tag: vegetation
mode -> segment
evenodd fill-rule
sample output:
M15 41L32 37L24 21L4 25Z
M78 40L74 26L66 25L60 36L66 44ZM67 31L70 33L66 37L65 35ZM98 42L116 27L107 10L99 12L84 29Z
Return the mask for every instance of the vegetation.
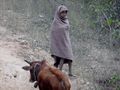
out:
M120 75L116 74L112 76L110 76L112 77L108 79L103 83L107 86L110 86L115 88L116 90L120 90L120 84L119 86L120 82Z
M119 46L120 44L120 11L119 13L120 9L120 1L118 0L81 0L84 4L84 8L83 8L84 10L82 11L87 11L84 13L87 13L89 21L91 21L90 23L90 27L91 27L96 30L96 31L99 35L99 38L102 39L103 42L105 39L106 43L105 41L106 45L108 43L111 48L113 47L111 46Z

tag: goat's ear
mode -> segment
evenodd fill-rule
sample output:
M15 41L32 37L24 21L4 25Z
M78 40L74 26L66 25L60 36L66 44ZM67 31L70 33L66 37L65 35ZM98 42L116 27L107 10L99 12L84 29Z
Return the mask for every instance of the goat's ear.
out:
M32 68L29 66L25 66L21 68L25 70L28 71Z

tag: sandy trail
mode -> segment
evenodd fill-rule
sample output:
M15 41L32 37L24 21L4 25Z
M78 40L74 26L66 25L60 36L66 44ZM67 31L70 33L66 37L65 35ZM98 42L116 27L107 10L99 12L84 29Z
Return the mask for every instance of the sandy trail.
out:
M25 89L33 90L33 86L32 88L33 85L29 85L32 83L29 83L29 73L25 73L24 69L23 71L21 67L26 64L18 57L17 57L16 53L19 49L18 45L19 46L17 43L8 42L10 43L6 42L2 42L1 40L0 45L0 90L27 90Z

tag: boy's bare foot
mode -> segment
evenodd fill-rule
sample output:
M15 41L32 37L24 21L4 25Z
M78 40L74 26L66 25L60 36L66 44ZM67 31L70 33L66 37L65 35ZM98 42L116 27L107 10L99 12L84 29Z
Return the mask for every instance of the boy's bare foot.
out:
M76 77L76 75L71 74L67 74L71 77Z

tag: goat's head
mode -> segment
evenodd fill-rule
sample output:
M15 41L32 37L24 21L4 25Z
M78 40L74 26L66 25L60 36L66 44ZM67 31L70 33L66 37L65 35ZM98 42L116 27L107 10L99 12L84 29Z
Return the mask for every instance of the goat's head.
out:
M37 76L39 73L41 66L41 62L39 61L35 61L31 62L26 60L24 61L26 62L30 65L29 66L25 66L21 68L23 69L30 72L30 82L33 82L37 80Z

